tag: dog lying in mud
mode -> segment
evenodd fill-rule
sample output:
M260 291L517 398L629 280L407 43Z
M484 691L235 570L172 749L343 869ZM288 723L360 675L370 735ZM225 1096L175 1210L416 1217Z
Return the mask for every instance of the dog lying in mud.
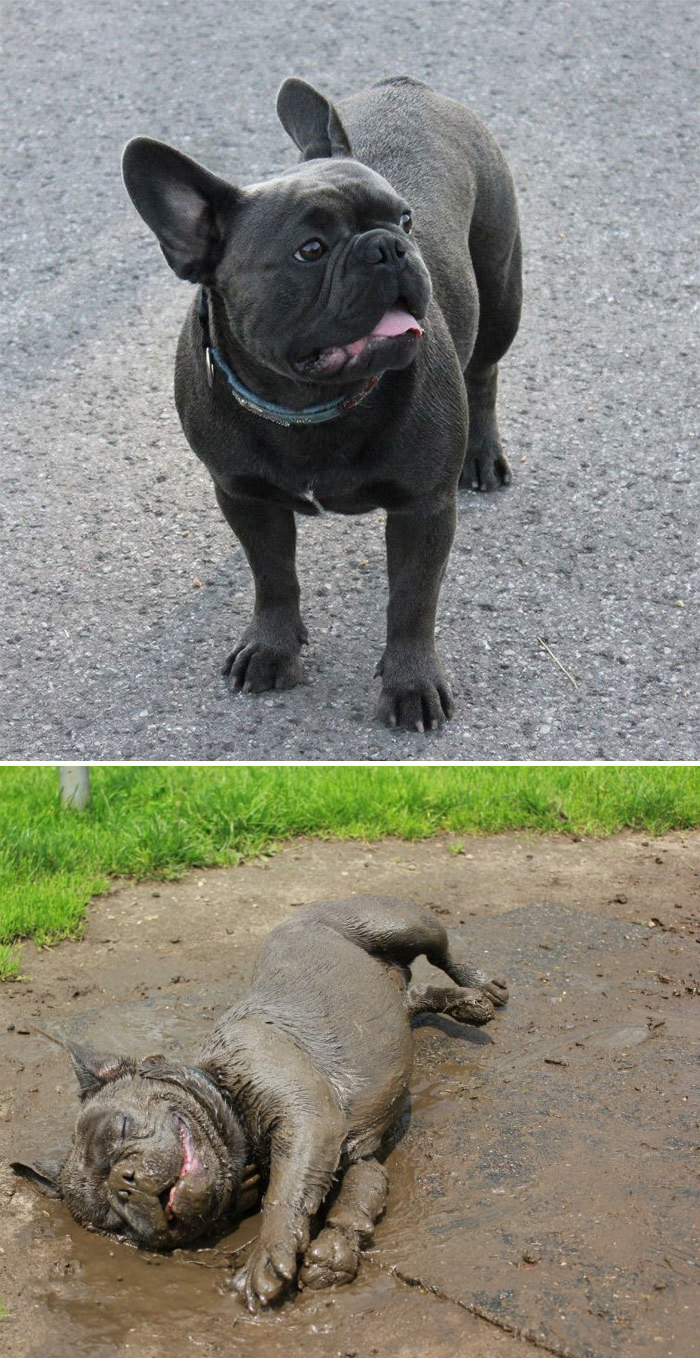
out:
M383 1138L399 1116L411 1073L413 1050L410 1020L423 1012L442 1013L463 1024L485 1024L508 998L507 985L452 957L445 929L425 908L384 897L362 896L303 909L273 930L260 948L247 997L223 1014L188 1066L155 1055L140 1061L122 1055L101 1055L67 1043L79 1081L82 1104L70 1153L62 1166L12 1166L66 1203L79 1223L152 1249L184 1247L240 1212L247 1165L254 1160L267 1180L259 1236L232 1284L250 1310L277 1300L293 1284L315 1288L351 1281L386 1201L389 1176L377 1157ZM409 986L411 962L422 953L453 982ZM327 1210L319 1233L311 1241L312 1221L325 1203Z

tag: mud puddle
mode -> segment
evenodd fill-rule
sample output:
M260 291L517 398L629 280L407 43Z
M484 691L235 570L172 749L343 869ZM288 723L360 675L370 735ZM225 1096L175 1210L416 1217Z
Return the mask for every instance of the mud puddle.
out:
M546 856L546 841L496 841L489 882L490 844L470 840L466 854L450 853L447 845L373 846L295 846L267 865L194 876L175 887L125 887L95 906L87 940L32 957L30 981L0 990L0 1042L5 1074L0 1099L0 1294L9 1314L0 1323L3 1350L11 1355L156 1355L213 1354L418 1358L523 1357L534 1348L575 1358L690 1354L700 1318L697 1281L699 1207L694 1174L700 1142L698 1094L697 840L672 849L627 840L606 885L600 863L590 865L592 913L570 902L583 881L583 859L601 846L571 845L571 879L564 860L556 871L566 904L509 898L501 884L530 853ZM387 1157L392 1182L388 1208L356 1283L332 1293L302 1294L278 1312L251 1319L228 1292L227 1280L258 1228L255 1214L203 1249L154 1256L82 1231L60 1204L36 1197L5 1169L9 1157L59 1154L70 1136L76 1108L72 1077L63 1054L31 1030L31 1025L106 1048L188 1054L215 1015L242 993L258 937L287 912L290 903L374 888L432 903L455 934L459 951L509 975L512 1002L486 1030L466 1030L442 1018L419 1020L412 1096ZM655 883L665 855L677 852L672 882L642 910L633 896L644 891L644 862ZM626 885L620 864L626 852L636 854ZM468 892L478 870L481 902Z

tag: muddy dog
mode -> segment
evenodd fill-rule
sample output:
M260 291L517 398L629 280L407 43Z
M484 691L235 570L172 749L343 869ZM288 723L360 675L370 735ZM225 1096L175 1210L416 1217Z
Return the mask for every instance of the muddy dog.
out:
M508 998L507 985L452 957L445 929L425 908L384 897L362 896L303 909L273 930L260 948L247 997L223 1014L189 1066L157 1056L140 1061L122 1055L98 1055L69 1043L83 1102L69 1155L62 1167L12 1165L65 1202L80 1223L157 1250L184 1246L237 1214L248 1161L255 1161L267 1179L260 1232L246 1264L232 1284L251 1311L280 1297L292 1283L314 1288L350 1281L358 1270L361 1247L370 1240L387 1198L387 1172L377 1157L383 1138L397 1119L407 1092L413 1053L410 1019L417 1014L434 1011L466 1024L485 1024ZM411 962L422 953L453 982L408 987ZM320 1233L311 1241L311 1223L335 1185Z
M124 150L125 188L177 276L200 286L180 336L175 373L175 401L185 436L211 474L220 508L246 552L255 580L255 613L223 668L233 687L249 692L288 688L301 680L300 649L307 640L295 563L296 514L385 512L389 596L379 715L385 723L422 731L438 727L453 712L450 688L435 649L434 629L439 590L455 530L458 484L487 492L511 480L496 421L497 368L518 329L521 301L521 253L517 205L511 175L496 141L474 114L420 82L397 76L335 104L302 80L288 79L278 93L277 114L301 153L301 164L245 189L229 183L168 145L138 136Z

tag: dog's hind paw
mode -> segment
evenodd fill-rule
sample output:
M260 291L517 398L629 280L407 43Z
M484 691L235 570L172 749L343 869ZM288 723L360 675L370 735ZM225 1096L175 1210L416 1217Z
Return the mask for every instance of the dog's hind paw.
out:
M494 1009L490 999L483 991L476 989L466 989L447 997L443 1012L457 1021L466 1024L480 1026L491 1021L494 1016Z
M411 987L407 992L406 1001L409 1016L414 1017L423 1013L436 1013L450 1017L459 1023L481 1026L491 1021L494 1017L494 1006L490 997L481 988L425 984Z
M509 997L509 991L507 982L502 978L489 978L488 980L480 981L480 987L496 1006L500 1007L507 1004Z

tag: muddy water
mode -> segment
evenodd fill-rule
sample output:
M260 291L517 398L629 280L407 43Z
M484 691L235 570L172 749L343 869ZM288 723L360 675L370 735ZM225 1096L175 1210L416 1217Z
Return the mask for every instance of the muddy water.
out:
M59 1358L80 1354L97 1358L131 1347L142 1354L149 1345L157 1352L165 1352L175 1340L176 1352L186 1337L196 1350L212 1340L235 1334L237 1354L286 1354L295 1339L331 1331L344 1311L360 1316L364 1309L373 1308L386 1292L399 1290L401 1284L388 1275L374 1272L351 1297L347 1292L332 1297L301 1297L295 1305L261 1320L248 1316L225 1287L232 1268L245 1253L245 1243L257 1233L257 1216L250 1217L240 1228L211 1247L167 1257L147 1254L94 1237L87 1244L65 1214L60 1212L45 1234L68 1248L69 1260L58 1271L43 1300L50 1323L56 1321L56 1337L49 1352Z
M34 1200L22 1185L3 1209L3 1229L10 1228L11 1282L21 1258L26 1333L11 1335L17 1352L74 1355L221 1353L248 1355L451 1355L466 1351L468 1312L486 1319L475 1353L513 1355L535 1344L554 1354L601 1358L690 1355L698 1323L698 1200L691 1167L697 1158L700 1028L690 943L674 936L551 906L524 908L469 927L469 953L495 959L511 980L512 1003L487 1030L466 1030L447 1020L419 1020L412 1097L387 1153L392 1186L387 1212L356 1283L331 1294L303 1294L274 1314L250 1318L227 1290L227 1280L258 1228L254 1212L220 1240L168 1257L151 1255L82 1231L59 1203ZM190 1051L212 1016L235 997L223 989L183 990L148 1001L62 1016L53 1026L68 1037L140 1053ZM64 1144L74 1115L63 1059L35 1035L8 1035L9 1059L20 1110L11 1150L26 1157ZM457 929L456 942L466 952L466 930Z

